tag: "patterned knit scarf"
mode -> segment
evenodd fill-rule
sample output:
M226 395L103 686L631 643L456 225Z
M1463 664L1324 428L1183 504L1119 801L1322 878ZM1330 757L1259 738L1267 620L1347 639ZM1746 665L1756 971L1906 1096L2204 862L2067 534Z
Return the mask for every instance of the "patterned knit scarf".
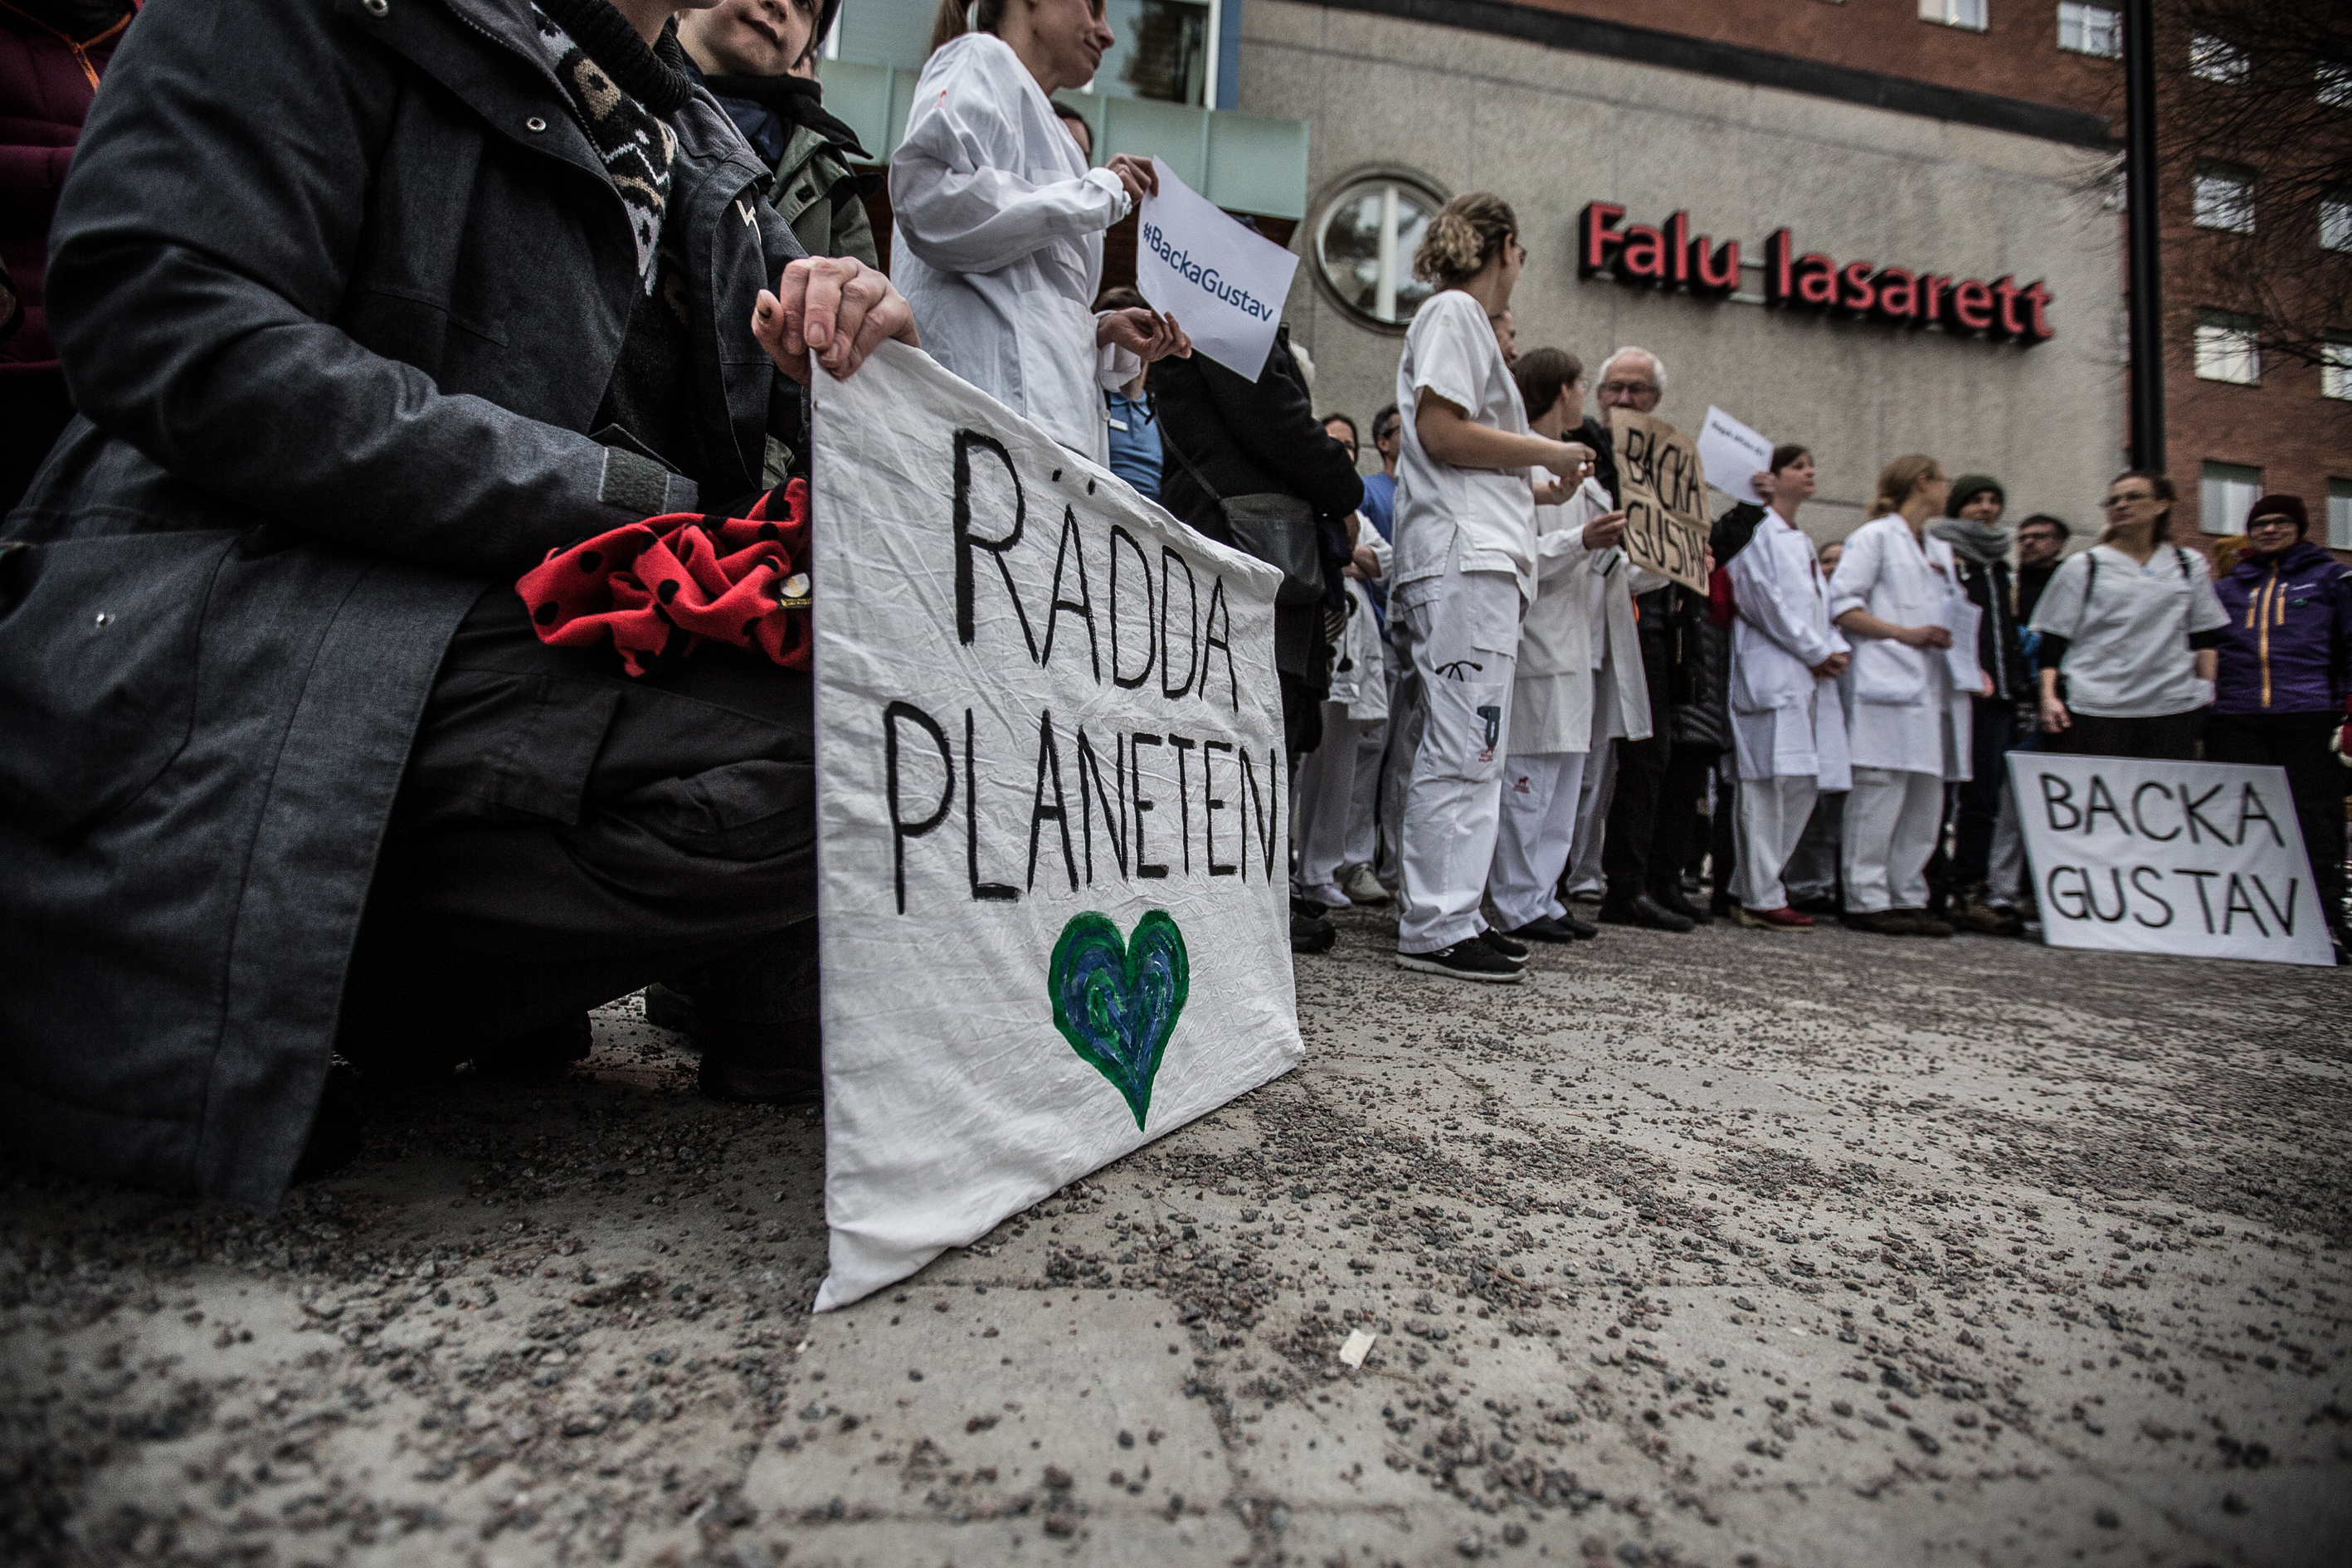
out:
M659 241L666 216L677 137L660 115L677 111L688 91L684 77L649 49L605 0L551 0L591 42L586 48L536 4L531 9L541 41L627 210L635 244L641 285L650 295L656 279ZM675 54L675 39L667 33L661 42Z

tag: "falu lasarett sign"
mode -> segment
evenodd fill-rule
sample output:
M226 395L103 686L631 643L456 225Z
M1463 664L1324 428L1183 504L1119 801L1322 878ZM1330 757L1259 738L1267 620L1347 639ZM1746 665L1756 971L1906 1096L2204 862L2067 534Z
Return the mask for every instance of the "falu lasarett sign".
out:
M2054 299L2042 279L2021 286L2009 274L1989 280L1864 258L1841 261L1827 253L1801 249L1790 227L1782 226L1764 240L1763 298L1768 306L1860 318L1917 329L1932 325L1955 335L1976 335L2030 346L2055 336L2049 314ZM1694 234L1687 213L1676 210L1661 225L1622 225L1625 207L1596 201L1584 206L1578 221L1579 278L1605 277L1629 286L1686 289L1702 296L1727 297L1740 287L1743 263L1738 238L1717 243L1709 234Z

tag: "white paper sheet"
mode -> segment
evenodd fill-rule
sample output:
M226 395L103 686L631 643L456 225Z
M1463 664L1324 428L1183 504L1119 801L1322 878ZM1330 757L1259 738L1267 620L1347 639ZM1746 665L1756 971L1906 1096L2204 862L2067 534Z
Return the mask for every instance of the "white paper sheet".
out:
M1769 469L1773 443L1717 407L1710 406L1696 442L1706 484L1740 500L1762 505L1764 499L1751 484L1754 473Z
M1957 690L1977 694L1984 689L1985 676L1977 657L1983 612L1964 595L1954 594L1947 602L1945 623L1952 635L1952 645L1944 652Z
M1286 773L1272 624L1278 570L1207 540L918 351L887 342L848 382L814 375L814 537L822 996L830 1268L816 1308L840 1307L907 1275L1064 1185L1286 1070L1301 1059L1288 940Z
M1160 190L1140 204L1136 286L1154 309L1174 316L1191 338L1193 348L1255 383L1270 352L1298 257L1248 229L1185 185L1165 162L1154 159Z

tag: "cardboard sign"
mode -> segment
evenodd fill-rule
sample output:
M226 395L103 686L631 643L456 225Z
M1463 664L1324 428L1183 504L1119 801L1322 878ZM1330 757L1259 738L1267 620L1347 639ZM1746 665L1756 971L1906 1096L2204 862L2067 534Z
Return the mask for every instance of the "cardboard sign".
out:
M1191 338L1194 349L1255 383L1268 358L1298 258L1294 253L1262 237L1184 185L1165 162L1154 159L1160 194L1146 196L1140 205L1136 264L1138 289L1157 310L1174 316Z
M1773 447L1768 439L1716 406L1710 406L1696 442L1707 484L1738 500L1762 505L1765 500L1752 483L1755 473L1769 470Z
M1624 549L1633 562L1702 593L1706 592L1706 557L1709 532L1702 465L1696 444L1685 434L1662 420L1620 407L1609 411L1619 479L1620 504L1627 514Z
M1301 1059L1288 942L1286 774L1272 620L1278 570L1204 539L919 352L888 342L847 382L813 376L820 936L830 1268L815 1307L840 1307L907 1275L1066 1184L1286 1070Z
M2012 751L2007 754L2047 940L2053 946L2332 965L2332 951L2284 772L2279 768L2075 756Z

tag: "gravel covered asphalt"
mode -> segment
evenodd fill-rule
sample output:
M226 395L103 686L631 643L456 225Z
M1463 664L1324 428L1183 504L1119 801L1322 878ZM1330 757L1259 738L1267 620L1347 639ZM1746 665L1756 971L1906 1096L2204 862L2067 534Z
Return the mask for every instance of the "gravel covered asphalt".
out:
M0 1168L0 1561L34 1564L688 1564L1386 1563L2340 1565L2351 1561L2352 977L2339 971L2093 955L1996 940L1624 931L1536 959L1527 984L1483 988L1398 972L1384 913L1348 911L1337 952L1298 964L1305 1067L1059 1194L895 1289L820 1319L804 1310L823 1269L822 1124L814 1112L712 1105L694 1094L691 1057L627 1002L599 1015L594 1058L559 1079L405 1090L381 1101L362 1158L269 1219ZM1360 1368L1339 1359L1354 1333L1374 1336Z

